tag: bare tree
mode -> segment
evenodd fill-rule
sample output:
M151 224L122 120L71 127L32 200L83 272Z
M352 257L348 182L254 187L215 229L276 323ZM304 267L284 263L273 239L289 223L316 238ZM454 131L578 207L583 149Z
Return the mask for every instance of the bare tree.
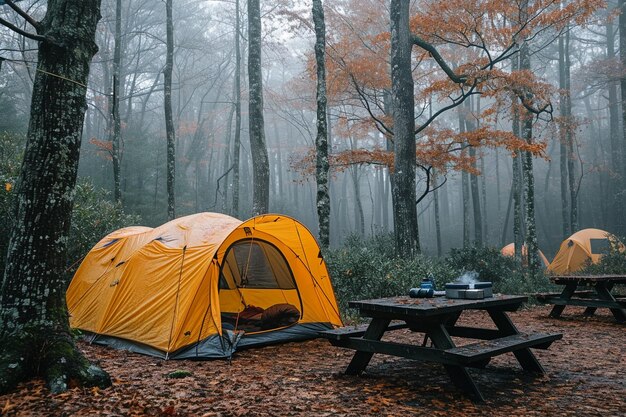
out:
M164 105L167 145L167 184L168 206L168 219L175 219L175 134L172 111L172 83L174 43L172 8L172 0L166 0L166 62L164 70Z

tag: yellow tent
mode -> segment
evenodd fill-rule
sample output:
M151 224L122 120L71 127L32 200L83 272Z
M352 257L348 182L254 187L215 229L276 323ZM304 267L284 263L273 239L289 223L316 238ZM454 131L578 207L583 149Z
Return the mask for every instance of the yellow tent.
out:
M507 256L513 257L515 254L515 243L510 243L502 248L500 251L502 255ZM543 267L543 268L547 268L550 262L548 260L541 250L539 250L539 258ZM526 266L528 262L527 257L527 252L526 245L522 245L522 252L523 262Z
M589 228L591 229L584 229L573 234L561 244L558 252L552 262L548 267L548 271L554 274L566 274L578 271L583 268L589 263L598 263L602 255L608 251L610 247L610 243L609 239L615 239L613 235L603 230Z
M157 228L129 227L111 233L95 245L76 272L66 294L71 326L85 331L93 342L167 358L200 358L229 357L237 348L316 337L318 331L342 325L329 275L317 242L308 230L296 220L284 215L262 215L243 222L227 215L212 213L200 213L171 221Z

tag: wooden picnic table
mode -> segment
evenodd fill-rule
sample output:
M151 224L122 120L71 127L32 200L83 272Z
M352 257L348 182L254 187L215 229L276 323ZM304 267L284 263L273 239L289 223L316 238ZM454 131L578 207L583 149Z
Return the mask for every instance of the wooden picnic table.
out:
M508 352L513 353L524 370L542 374L546 372L529 348L547 349L554 340L561 339L562 334L520 333L506 312L518 310L528 298L523 296L497 295L480 300L450 299L445 297L423 298L396 297L350 302L350 307L358 309L360 316L371 318L369 325L357 327L347 327L321 332L321 336L328 338L333 345L357 350L346 370L346 374L357 375L364 371L374 354L378 353L443 364L453 383L475 401L484 401L484 397L465 367L484 368L493 357ZM485 328L460 326L456 323L465 310L485 310L497 328ZM381 339L386 332L407 327L411 330L425 335L422 343L400 343ZM481 341L457 347L452 337L476 339ZM425 346L428 339L432 341L431 346Z
M586 307L584 314L589 316L594 314L597 308L609 308L616 320L620 323L626 322L626 298L618 299L610 292L618 285L622 285L626 284L626 275L579 275L575 276L554 276L550 277L552 282L559 285L565 285L561 293L538 294L537 299L542 302L554 305L550 313L550 317L558 318L561 314L567 305L583 306ZM592 290L583 290L582 287L587 289L591 286Z

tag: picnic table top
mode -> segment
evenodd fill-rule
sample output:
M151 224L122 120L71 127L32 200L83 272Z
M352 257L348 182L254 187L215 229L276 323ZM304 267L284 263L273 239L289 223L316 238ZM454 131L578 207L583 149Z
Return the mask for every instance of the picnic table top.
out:
M622 284L626 284L626 275L573 275L569 276L551 276L550 279L553 282L559 284L565 284L573 282L584 282L588 283L601 282L608 282Z
M495 295L492 297L488 297L481 299L452 299L445 297L421 298L411 298L407 296L392 297L386 298L355 301L350 301L348 305L361 311L385 313L410 316L432 316L439 315L471 309L484 309L501 306L514 310L517 310L521 304L527 300L527 296L505 295Z

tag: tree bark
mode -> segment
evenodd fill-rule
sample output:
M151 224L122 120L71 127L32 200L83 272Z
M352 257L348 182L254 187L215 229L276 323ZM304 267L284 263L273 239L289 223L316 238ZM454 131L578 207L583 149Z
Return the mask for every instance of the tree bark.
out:
M234 76L235 110L235 132L233 147L233 167L232 212L234 217L239 218L239 195L240 159L241 137L241 90L240 86L241 74L241 60L240 37L240 0L235 0L235 72Z
M269 209L269 186L270 180L268 155L265 140L263 106L261 47L261 28L260 0L248 0L248 35L249 39L248 58L249 100L249 130L253 171L253 214L258 215L267 213Z
M561 92L559 97L561 124L559 131L560 167L560 189L561 205L562 227L562 239L565 239L571 235L569 209L568 184L568 159L569 159L567 143L567 133L569 121L568 115L567 100L566 96L570 93L567 89L565 71L565 58L566 54L565 47L565 37L562 33L558 40L559 52L559 88Z
M538 247L536 230L535 211L534 185L533 162L533 156L531 152L524 152L522 165L524 182L524 217L526 225L526 237L525 241L526 245L528 260L528 270L530 275L536 275L539 271L540 266L538 254ZM530 112L525 111L522 116L522 136L530 146L533 142L533 116ZM520 69L530 71L531 67L530 51L527 43L523 43L520 49ZM528 1L522 2L522 15L527 14ZM527 96L528 100L533 97Z
M626 0L619 0L619 6L620 10L619 19L619 42L620 44L619 53L621 64L621 68L626 68ZM626 74L623 70L620 77L620 86L622 101L622 141L626 141L626 103L624 103L626 96ZM622 155L621 187L624 188L626 173L626 144L622 142L622 146L623 150ZM622 234L626 234L626 223L620 217L620 223L619 228ZM622 196L621 207L626 203L626 196Z
M85 97L90 62L97 49L94 39L97 23L100 18L100 0L49 0L47 10L38 31L46 39L40 43L36 76L34 81L26 149L18 184L16 221L12 231L4 276L0 290L0 394L16 387L18 383L34 376L43 376L52 392L66 391L70 379L85 385L110 386L109 376L99 368L89 363L76 348L70 333L65 300L66 253L86 103Z
M438 257L442 257L442 244L441 235L440 214L439 193L438 182L438 178L437 171L435 170L433 171L434 205L435 227L436 236L437 252Z
M611 159L612 171L616 174L621 173L621 161L622 145L620 140L619 123L619 107L617 87L617 83L614 79L610 79L608 84L609 114L609 122L611 153ZM606 34L607 42L606 53L608 61L616 58L615 49L615 36L613 23L612 19L608 19L606 25Z
M567 145L568 181L570 193L570 201L571 205L570 212L570 229L573 233L579 229L578 222L578 190L576 178L576 168L575 163L577 159L574 150L574 133L572 128L571 101L570 86L571 82L570 71L570 60L569 51L570 31L568 30L565 34L564 57L564 66L565 88L568 93L565 98L565 107L567 114L566 116L568 120L565 136Z
M420 252L416 202L415 165L416 152L414 112L414 84L411 68L411 37L409 29L409 0L392 0L390 6L391 28L391 60L392 104L394 125L394 173L393 190L394 231L397 254L404 257L409 257Z
M463 247L466 248L470 246L470 234L469 211L469 174L464 170L461 171L461 207L462 213L463 235ZM463 107L459 107L457 113L460 133L465 133L466 129L465 119L463 115ZM467 153L466 149L461 150L462 157L466 157ZM466 147L466 143L463 143L463 147Z
M521 265L522 261L522 250L524 235L522 220L522 183L523 179L521 165L521 158L519 150L513 157L512 166L513 212L513 226L514 248L514 256L517 262ZM512 96L513 104L512 127L513 133L516 137L520 137L520 115L518 97ZM519 71L519 56L513 56L512 61L512 71Z
M113 88L111 112L112 130L112 159L114 183L114 202L120 205L122 201L120 183L121 170L120 167L121 162L120 153L121 131L120 110L119 112L120 100L120 80L121 58L121 0L116 0L115 19L115 39L113 63Z
M330 213L331 209L329 191L329 171L328 150L327 113L326 77L325 60L325 22L323 6L321 0L313 0L312 5L312 13L314 24L316 37L315 48L317 82L316 86L317 108L316 162L316 177L317 189L316 202L318 218L320 244L322 248L328 248L330 240Z
M483 231L482 218L478 177L476 174L471 174L469 179L472 201L474 224L474 242L476 246L483 246ZM475 124L470 119L472 116L472 102L471 98L468 98L465 103L465 108L463 113L465 117L465 122L467 131L472 131L476 129ZM476 148L472 146L469 146L469 156L471 160L471 165L474 170L477 170L477 157Z
M172 82L174 46L174 41L172 7L172 0L166 0L166 62L164 70L164 105L167 145L167 173L168 217L170 220L175 218L175 135L175 131L172 110Z

